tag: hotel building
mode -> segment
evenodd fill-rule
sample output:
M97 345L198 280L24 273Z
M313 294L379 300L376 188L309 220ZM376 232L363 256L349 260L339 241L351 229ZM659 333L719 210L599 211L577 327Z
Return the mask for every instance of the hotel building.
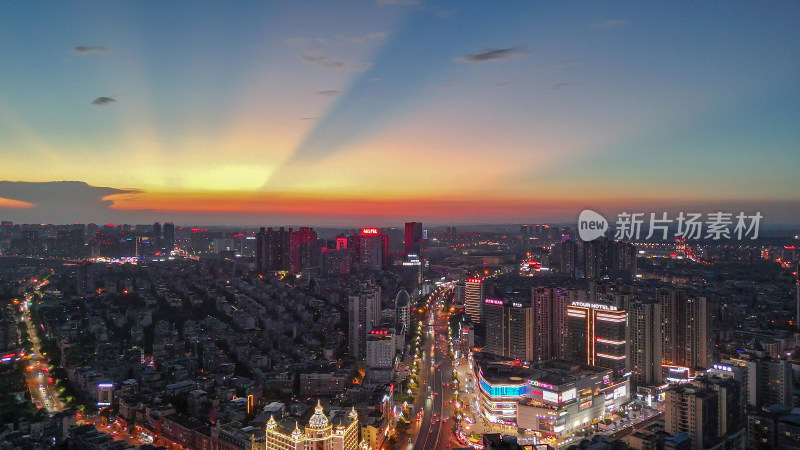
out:
M318 401L314 413L309 420L307 426L301 427L296 421L293 429L280 425L272 416L266 425L266 450L305 450L309 449L330 450L369 450L368 446L358 442L359 424L357 412L353 409L348 413L344 411L336 411L331 413L329 417L325 415L323 408Z

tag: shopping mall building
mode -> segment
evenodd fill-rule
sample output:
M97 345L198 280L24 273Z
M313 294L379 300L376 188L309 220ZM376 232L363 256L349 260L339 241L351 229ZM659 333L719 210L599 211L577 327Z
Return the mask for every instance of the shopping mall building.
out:
M628 377L614 379L613 370L556 359L532 365L490 353L473 353L470 361L477 385L477 401L480 414L489 422L517 427L520 431L555 438L560 438L608 416L630 401L630 386Z

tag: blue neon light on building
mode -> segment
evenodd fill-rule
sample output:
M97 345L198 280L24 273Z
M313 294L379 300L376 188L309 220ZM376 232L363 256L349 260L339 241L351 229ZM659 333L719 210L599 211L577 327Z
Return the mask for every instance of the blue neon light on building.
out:
M526 391L526 388L524 384L516 386L502 385L504 386L492 386L481 377L480 380L480 386L489 396L496 397L519 397L524 395Z

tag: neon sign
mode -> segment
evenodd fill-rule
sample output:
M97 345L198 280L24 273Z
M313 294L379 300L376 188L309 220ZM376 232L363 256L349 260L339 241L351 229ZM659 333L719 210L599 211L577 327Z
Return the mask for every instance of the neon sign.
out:
M574 301L570 305L575 306L588 308L595 309L599 309L611 311L617 311L617 307L603 304Z
M486 299L484 300L485 304L489 304L494 305L503 306L504 302L502 300L490 299Z
M375 235L379 234L379 232L377 228L364 228L361 230L362 234L366 234Z

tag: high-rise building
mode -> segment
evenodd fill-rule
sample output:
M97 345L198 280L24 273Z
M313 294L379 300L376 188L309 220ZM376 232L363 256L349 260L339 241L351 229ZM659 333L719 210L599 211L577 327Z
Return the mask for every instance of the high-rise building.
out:
M638 253L636 247L627 242L604 239L598 239L590 242L585 242L580 246L583 250L584 270L586 278L590 280L600 280L607 276L623 272L633 275L637 272L637 257Z
M418 222L406 222L405 225L404 242L406 255L421 255L423 236L422 223Z
M710 367L714 348L711 339L711 319L706 298L702 297L689 297L686 292L680 289L664 288L656 290L656 299L662 306L663 333L664 343L664 357L663 364L692 368L698 368L704 369Z
M555 261L552 261L552 266L560 273L566 274L572 277L576 277L576 270L578 259L578 244L572 240L568 240L555 245L554 250Z
M475 323L480 323L482 319L483 300L485 299L484 283L482 279L478 278L470 278L466 280L464 300L465 304L465 311Z
M277 271L282 271L289 270L289 253L290 233L286 231L282 227L277 230L270 228L266 229L262 227L256 237L256 263L257 271L261 273Z
M710 376L700 376L692 383L698 386L716 391L718 403L718 412L717 433L719 437L736 434L746 426L745 420L746 416L746 404L742 392L742 387L740 383L732 378L725 378Z
M362 360L366 357L366 344L367 336L373 328L377 327L380 321L381 299L381 287L366 283L362 283L349 297L349 352L351 357Z
M540 361L556 358L566 358L567 317L566 310L568 304L572 301L580 301L584 299L584 291L571 290L556 288L534 287L531 291L531 304L533 316L533 360Z
M529 302L511 300L507 301L486 298L484 302L483 316L482 321L484 325L486 335L484 351L523 361L533 361L533 311Z
M300 273L304 268L313 267L318 264L319 247L317 245L317 235L313 229L303 227L295 231L289 228L289 262L290 270L294 273Z
M598 366L613 369L618 376L624 373L626 362L626 330L627 314L621 305L591 301L573 301L566 307L567 325L567 346L566 355L568 360L578 363Z
M163 225L163 244L164 250L168 253L174 250L175 244L175 227L174 223L168 222ZM91 233L90 236L94 236Z
M631 373L631 381L634 386L654 386L661 385L663 381L662 365L663 355L662 320L661 316L662 310L661 305L652 301L635 301L629 303L627 308L628 322L626 337L627 349L627 356L626 370Z
M353 243L351 250L352 260L356 263L356 267L360 270L365 271L377 271L385 268L388 256L388 236L383 234L376 228L363 228L360 233L354 236Z
M162 237L162 226L160 222L155 222L152 226L151 237L155 239L161 239Z
M692 385L683 384L669 389L665 393L665 431L673 435L681 433L686 433L692 437L692 449L700 450L712 446L718 442L719 404L717 392L713 390Z

